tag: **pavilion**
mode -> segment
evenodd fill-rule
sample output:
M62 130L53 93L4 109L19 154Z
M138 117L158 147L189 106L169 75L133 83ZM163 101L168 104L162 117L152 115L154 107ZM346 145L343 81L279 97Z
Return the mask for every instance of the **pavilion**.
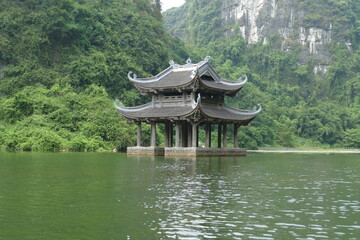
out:
M193 64L189 58L185 65L178 65L173 60L169 62L170 66L155 76L148 78L139 78L130 71L127 77L143 95L151 95L152 101L144 105L133 107L124 107L117 99L114 104L119 113L131 123L137 124L137 147L127 147L127 154L132 155L198 156L229 156L246 155L246 150L238 147L238 127L248 125L261 111L261 104L253 110L242 110L224 105L225 96L234 97L243 87L247 81L247 77L237 82L228 81L221 78L209 64L210 57L206 57L203 61ZM151 124L151 143L149 147L142 146L142 123ZM165 147L156 146L156 129L158 124L165 124ZM217 125L218 139L216 148L211 146L212 125ZM233 148L227 147L228 124L233 124ZM205 129L205 147L199 147L199 125L203 125ZM175 127L175 141L173 136Z

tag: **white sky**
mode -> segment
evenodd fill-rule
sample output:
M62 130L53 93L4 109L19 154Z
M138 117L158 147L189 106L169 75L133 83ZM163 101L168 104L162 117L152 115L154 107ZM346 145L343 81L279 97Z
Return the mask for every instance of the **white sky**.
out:
M166 11L166 10L171 8L174 7L178 7L184 4L185 2L185 0L161 0L162 6L162 11Z

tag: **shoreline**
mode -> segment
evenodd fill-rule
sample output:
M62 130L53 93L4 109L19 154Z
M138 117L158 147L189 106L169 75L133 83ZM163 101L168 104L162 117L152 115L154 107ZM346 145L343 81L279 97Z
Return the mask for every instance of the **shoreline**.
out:
M337 153L356 154L360 154L360 150L317 150L303 149L305 150L297 149L291 150L290 148L289 150L283 149L278 149L280 150L274 149L268 149L270 150L264 149L260 149L258 150L247 150L247 152L252 153L324 153L328 154L333 153Z

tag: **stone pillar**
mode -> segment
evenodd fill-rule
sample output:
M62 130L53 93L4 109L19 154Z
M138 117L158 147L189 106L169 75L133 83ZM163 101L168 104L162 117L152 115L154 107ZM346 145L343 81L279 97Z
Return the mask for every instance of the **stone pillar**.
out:
M151 125L151 146L154 147L156 146L156 122L152 122Z
M225 122L223 125L223 148L226 148L227 146L227 125Z
M187 134L188 132L188 124L186 121L182 123L182 130L181 128L182 135L181 133L182 137L181 137L182 139L182 147L187 147L188 145L188 140L187 142L188 138Z
M221 148L221 142L222 128L222 124L220 123L218 123L218 148Z
M234 148L238 148L238 134L239 124L235 123L234 126Z
M210 148L211 146L211 124L209 123L208 122L205 126L205 147Z
M173 147L173 123L171 122L169 122L169 147Z
M137 146L140 147L141 145L142 138L142 134L141 129L142 131L141 126L141 122L137 122Z
M192 147L198 147L198 125L196 124L192 124Z
M197 125L197 129L196 134L197 132L196 137L196 146L199 147L199 131L200 133L199 129L199 125Z
M192 147L192 125L188 123L187 126L187 131L188 141L188 145L186 146L191 147Z
M170 135L169 126L169 122L166 121L165 124L165 147L169 147L170 145Z
M180 122L176 122L176 130L175 128L176 133L174 134L176 134L175 139L176 137L175 142L175 147L180 147L180 133L181 127Z

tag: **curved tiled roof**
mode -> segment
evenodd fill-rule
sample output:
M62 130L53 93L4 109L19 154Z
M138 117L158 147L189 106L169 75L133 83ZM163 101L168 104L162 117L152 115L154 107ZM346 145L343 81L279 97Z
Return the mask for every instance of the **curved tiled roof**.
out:
M236 82L238 84L235 84L235 82L230 82L232 83L227 85L225 80L217 82L213 80L208 80L201 78L200 79L201 84L207 88L218 90L226 91L235 92L239 91L246 83L247 82L246 78L244 81L240 82ZM229 82L228 80L227 82Z
M225 121L240 122L245 125L255 118L261 111L261 106L256 110L242 110L226 106L220 105L214 105L198 103L194 103L193 105L184 105L164 107L160 107L154 106L150 103L141 106L128 108L121 106L123 105L117 106L118 99L114 104L119 113L125 117L125 118L142 120L147 119L167 119L179 117L186 117L190 115L199 109L203 115L211 119L214 121L218 120Z
M260 113L262 109L260 105L259 104L259 108L260 109L248 111L250 110L242 110L226 106L213 105L201 104L201 109L204 114L208 117L221 120L234 121L244 121L249 122L253 119Z
M157 80L154 79L156 78L150 78L147 80L133 81L135 85L141 88L152 89L177 88L176 87L184 86L188 85L194 80L195 76L193 73L193 70L189 69L191 70L176 71L172 70L162 76Z
M208 63L209 56L202 61L198 63L192 64L189 58L186 65L180 65L176 64L172 61L169 62L171 66L155 76L148 78L139 78L135 75L131 76L132 72L129 72L128 76L129 80L133 82L135 86L142 90L149 91L153 90L154 91L160 90L163 91L167 89L176 89L189 87L189 90L198 76L203 87L227 93L229 92L233 93L238 91L244 86L247 81L247 77L243 82L234 82L225 80L220 77L219 76ZM207 79L203 75L209 76Z
M196 107L196 105L173 106L164 107L160 107L154 106L150 103L141 106L135 107L129 107L117 106L117 101L114 102L115 107L121 115L127 118L132 119L151 119L158 118L156 119L166 118L170 118L186 116L192 113Z

